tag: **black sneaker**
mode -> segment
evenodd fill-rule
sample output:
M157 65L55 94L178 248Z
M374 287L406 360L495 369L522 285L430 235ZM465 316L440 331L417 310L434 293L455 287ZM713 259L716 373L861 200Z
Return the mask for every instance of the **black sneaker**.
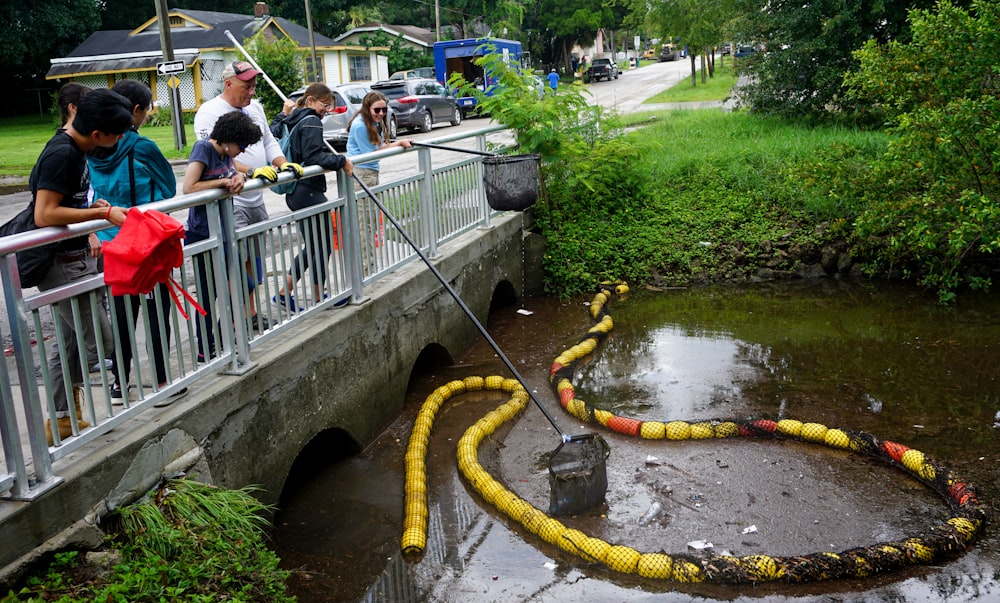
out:
M251 321L251 325L253 330L257 330L262 332L268 330L271 326L268 319L264 316L254 315Z
M123 392L119 383L115 383L111 385L111 401L113 406L120 406L124 405L124 397ZM130 393L133 389L134 385L130 385L129 387Z

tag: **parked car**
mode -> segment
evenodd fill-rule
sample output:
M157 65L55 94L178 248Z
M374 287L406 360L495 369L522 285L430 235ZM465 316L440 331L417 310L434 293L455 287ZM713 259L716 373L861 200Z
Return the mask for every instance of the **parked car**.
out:
M435 123L449 123L456 126L462 122L462 112L453 94L444 86L433 79L423 78L410 78L412 79L392 80L374 83L371 88L384 94L387 98L392 112L396 119L398 127L415 129L429 133Z
M389 79L394 80L417 78L427 78L434 79L436 76L434 67L422 67L414 69L394 72Z
M750 46L739 46L736 51L732 56L735 58L741 58L751 56L757 52L757 48Z
M341 85L330 86L333 93L333 101L330 111L322 118L325 140L340 148L346 146L348 135L348 124L355 113L360 109L365 95L372 90L368 86L361 84L345 84ZM398 126L396 117L391 106L387 117L390 139L396 139ZM292 93L289 98L296 100L304 94L305 86Z
M730 42L725 42L721 47L721 55L730 55L732 50L732 46Z

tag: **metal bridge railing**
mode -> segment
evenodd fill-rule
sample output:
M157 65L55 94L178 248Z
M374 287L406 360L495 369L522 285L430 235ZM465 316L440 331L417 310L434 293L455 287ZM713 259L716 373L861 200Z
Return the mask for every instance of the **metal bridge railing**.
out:
M141 320L121 324L109 310L111 296L100 275L42 292L20 288L15 253L19 250L94 232L107 226L102 220L0 238L0 268L7 325L0 323L0 334L6 345L6 361L0 369L0 459L0 500L32 500L59 483L60 460L115 428L124 428L137 416L182 394L189 385L218 373L243 374L254 366L254 350L313 313L347 302L360 303L366 299L365 288L418 256L365 197L356 197L352 182L340 172L326 203L236 230L232 226L232 199L221 190L179 196L146 206L185 219L182 210L204 205L209 218L210 238L185 246L185 262L174 278L207 311L204 316L182 301L190 319L185 319L172 301L141 295ZM397 148L357 157L355 164L405 153L416 153L417 173L372 189L428 256L436 256L440 245L471 229L489 227L491 216L483 188L481 157L475 156L432 168L431 148L403 150ZM61 440L55 432L53 446L46 442L45 417L54 416L53 375L45 355L58 352L65 359L73 349L83 375L80 417L91 426ZM88 316L97 330L100 312L109 317L115 343L122 328L132 333L130 384L123 383L121 399L110 396L114 377L101 360L99 372L90 373L87 348L95 344L70 335L83 333ZM311 270L286 292L295 299L295 310L272 301L283 288L295 256L305 251L325 260L326 277L315 290ZM165 358L167 381L159 384L150 361L154 356L148 309L170 317L158 326ZM467 134L439 137L437 143L473 138L479 151L485 149L486 135L505 129L492 125ZM97 358L111 358L120 368L124 360L122 349L107 349L97 337ZM69 368L63 361L62 374L72 415L76 414ZM317 165L305 168L306 177L325 172ZM246 190L274 186L256 179ZM281 174L279 183L292 177Z

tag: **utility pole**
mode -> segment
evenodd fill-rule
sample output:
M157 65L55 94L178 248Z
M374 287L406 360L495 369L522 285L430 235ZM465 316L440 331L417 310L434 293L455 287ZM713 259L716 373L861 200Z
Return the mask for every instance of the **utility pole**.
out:
M311 9L310 0L305 0L305 7L308 32L311 50L313 77L313 81L318 82L322 82L321 75L319 67L318 69L316 50L311 14Z
M156 6L162 53L165 62L172 62L174 58L166 0L158 0ZM175 149L180 151L186 144L186 134L184 129L180 96L179 86L170 86L171 92L171 115L174 133ZM172 74L170 78L176 78Z
M435 23L436 41L441 42L440 7L439 0L435 0Z

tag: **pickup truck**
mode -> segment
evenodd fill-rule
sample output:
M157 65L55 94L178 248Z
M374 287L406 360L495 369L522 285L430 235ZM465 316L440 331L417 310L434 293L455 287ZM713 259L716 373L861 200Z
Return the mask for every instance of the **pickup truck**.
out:
M603 80L619 79L619 68L615 62L608 58L596 58L593 62L587 72L588 81L593 82Z

